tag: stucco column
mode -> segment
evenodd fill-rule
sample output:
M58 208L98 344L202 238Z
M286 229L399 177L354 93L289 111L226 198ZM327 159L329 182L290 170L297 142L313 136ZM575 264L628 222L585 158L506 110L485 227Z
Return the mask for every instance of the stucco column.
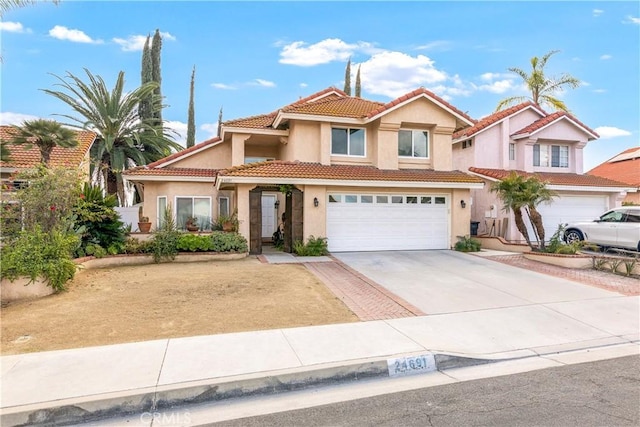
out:
M380 169L398 170L398 132L400 128L400 123L380 123L378 130L377 144L375 156L376 158L376 166Z
M574 172L578 174L583 174L583 149L586 145L586 142L582 142L570 145L569 162L569 170Z
M248 184L238 184L237 191L236 211L239 224L239 233L245 237L249 242L250 236L250 220L249 191L256 185Z
M452 143L452 136L454 129L453 127L447 127L437 126L432 131L433 135L431 143L431 151L430 156L434 170L449 171L453 169L452 150L453 150Z
M524 142L524 156L522 168L525 172L533 172L533 146L537 143L537 139L529 139Z
M331 165L331 124L324 122L320 124L320 153L319 158L322 165Z
M451 206L451 247L455 246L459 236L465 236L470 235L471 207L470 189L452 189ZM461 201L465 201L465 207L462 209Z
M327 201L326 192L326 187L322 186L312 186L306 185L303 190L304 194L303 221L303 232L305 241L312 235L316 237L326 237L326 205ZM318 198L318 206L314 206L314 198Z
M245 141L251 136L248 134L233 134L232 137L232 166L238 166L244 164L245 152Z

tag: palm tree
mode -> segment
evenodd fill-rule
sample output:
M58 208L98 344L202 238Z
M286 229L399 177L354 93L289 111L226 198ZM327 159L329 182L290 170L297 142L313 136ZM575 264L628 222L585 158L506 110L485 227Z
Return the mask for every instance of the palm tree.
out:
M10 162L11 160L11 153L8 147L8 142L6 142L2 141L1 143L0 141L0 161L6 162Z
M37 4L40 0L2 0L0 3L0 16L4 15L5 12L30 5ZM58 4L60 0L52 0L53 4Z
M532 250L545 250L545 234L542 217L536 207L541 203L550 200L557 195L547 188L545 183L534 177L524 177L512 171L509 176L492 184L491 191L496 192L504 204L503 209L507 212L513 211L516 226ZM532 242L527 229L523 216L523 211L526 213L533 230L538 243L537 248Z
M153 126L146 120L140 120L138 109L140 101L153 94L158 83L152 82L146 83L130 92L124 92L124 71L119 73L114 88L109 91L102 77L93 75L89 70L85 69L89 84L68 72L65 79L54 75L60 82L56 86L62 87L65 91L58 91L43 89L44 92L61 100L73 109L80 116L60 115L74 122L76 126L96 132L98 135L91 149L91 154L95 177L105 185L108 194L116 194L121 207L125 205L125 190L121 174L127 168L146 164L168 155L174 150L181 150L181 146L171 139L162 126ZM161 108L160 99L153 96L152 108L157 109Z
M41 161L45 167L49 167L50 157L53 150L56 146L67 148L77 147L78 143L75 132L69 129L64 127L59 123L52 120L36 119L29 121L24 121L22 126L12 126L14 131L12 137L9 142L15 145L23 145L27 149L37 146L41 155Z
M581 84L579 80L568 74L563 74L559 77L545 77L544 70L547 62L551 56L559 52L558 49L547 53L541 58L534 56L531 60L531 65L532 69L530 74L523 70L516 67L508 69L520 76L531 93L531 97L519 96L511 97L501 100L497 105L496 112L510 105L526 101L528 99L541 106L547 105L556 110L569 111L565 103L553 95L557 92L561 92L565 86L572 88L576 88Z

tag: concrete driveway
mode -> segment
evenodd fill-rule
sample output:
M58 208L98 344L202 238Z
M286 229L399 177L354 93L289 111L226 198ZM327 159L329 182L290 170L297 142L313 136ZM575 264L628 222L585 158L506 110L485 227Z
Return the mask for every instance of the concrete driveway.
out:
M622 297L617 293L499 263L469 254L442 250L444 251L405 251L337 253L333 255L341 261L417 307L428 314L454 313L490 309L585 300L618 297Z

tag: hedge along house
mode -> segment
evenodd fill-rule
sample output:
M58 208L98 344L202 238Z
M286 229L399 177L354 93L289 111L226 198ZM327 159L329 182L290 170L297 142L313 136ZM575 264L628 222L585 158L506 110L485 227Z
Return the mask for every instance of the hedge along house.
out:
M470 190L484 187L481 178L452 169L452 133L475 124L471 118L426 89L421 88L385 104L349 96L335 88L328 88L271 113L224 122L221 127L221 135L154 163L126 171L123 177L144 186L145 213L158 225L164 206L173 205L179 227L183 225L187 216L195 216L207 223L213 222L217 216L236 212L239 222L239 232L249 240L251 253L261 253L263 242L270 239L284 213L285 223L285 249L290 250L293 240L306 240L309 236L328 237L329 251L357 251L431 249L447 249L456 243L457 237L469 234L470 214Z
M512 213L503 212L503 202L490 189L492 183L506 178L513 171L522 176L534 176L547 183L547 187L559 195L550 203L542 203L538 209L542 216L547 241L562 223L596 219L608 209L619 206L627 193L635 191L631 186L614 180L583 173L583 149L589 142L598 138L597 133L568 113L564 112L547 113L534 103L526 102L490 115L480 120L473 126L456 132L453 137L453 166L484 179L486 187L472 191L474 203L471 212L472 220L483 224L481 231L504 237L511 241L519 241L523 239L516 227ZM499 220L503 227L494 227Z

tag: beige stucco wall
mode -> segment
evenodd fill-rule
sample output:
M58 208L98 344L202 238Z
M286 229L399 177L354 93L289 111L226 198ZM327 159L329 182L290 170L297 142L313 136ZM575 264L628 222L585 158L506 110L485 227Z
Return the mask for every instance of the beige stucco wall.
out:
M221 169L228 168L231 164L231 144L227 141L218 144L212 147L175 162L170 165L170 167L181 168L191 168L204 169L208 168L215 169Z
M211 219L217 218L217 201L218 193L212 182L199 183L183 182L145 182L144 186L145 200L143 210L143 216L148 216L152 225L152 229L155 228L162 213L158 211L158 197L166 196L168 205L170 204L175 215L175 200L176 196L200 196L211 197ZM230 201L231 206L233 206L233 197ZM225 195L231 195L231 193L225 192Z
M293 119L290 123L289 136L289 141L283 155L287 155L282 159L291 161L298 160L304 162L321 162L320 148L322 144L320 136L321 132L321 126L319 122L299 121Z

